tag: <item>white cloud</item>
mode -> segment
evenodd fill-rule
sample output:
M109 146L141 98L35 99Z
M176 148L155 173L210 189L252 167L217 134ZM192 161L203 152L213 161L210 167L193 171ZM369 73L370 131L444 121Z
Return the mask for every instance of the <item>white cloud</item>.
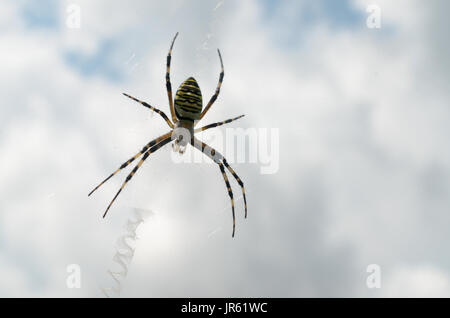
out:
M410 267L406 266L395 270L386 281L385 285L382 288L384 297L450 297L450 279L447 272L438 269L431 266L420 266Z
M63 28L55 32L26 29L16 15L0 34L1 43L8 43L8 50L1 51L0 91L3 97L0 142L1 190L0 241L1 276L5 276L12 295L99 296L99 281L106 283L116 241L132 207L152 209L158 214L144 226L123 295L150 296L332 296L369 295L364 280L366 264L377 263L393 275L383 281L388 296L448 295L447 259L438 246L449 239L444 224L448 224L449 154L446 144L449 93L431 80L430 73L446 78L434 48L440 43L430 37L440 23L429 23L439 9L438 3L425 11L418 1L396 2L379 1L385 23L380 31L356 25L336 30L323 21L292 36L296 45L281 47L275 40L293 21L266 24L259 1L226 2L215 11L199 2L137 2L133 5L110 2L82 2L82 27L78 31ZM168 130L162 120L120 94L125 91L147 101L169 113L164 82L165 58L172 35L179 29L180 35L173 53L172 80L174 88L191 73L199 81L205 100L214 92L220 65L213 47L221 47L226 73L221 95L205 119L207 123L246 114L234 127L280 128L280 169L276 175L261 176L257 165L246 164L233 166L246 185L250 217L244 221L242 201L236 200L237 237L231 240L231 212L225 186L216 165L174 165L165 149L149 158L119 197L104 221L100 216L129 171L123 172L103 186L94 196L87 198L89 190L151 139ZM126 73L123 82L110 82L106 76L83 76L64 60L63 53L72 48L89 55L97 52L102 41L110 38L120 44L111 48L116 68ZM80 263L84 287L79 291L68 290L65 285L66 265ZM139 65L131 72L125 63L134 52ZM277 12L294 12L289 3L283 3ZM365 14L365 1L355 1L355 5ZM215 36L208 40L208 50L200 48L211 32ZM237 184L231 183L237 198L241 192ZM18 12L9 3L7 12ZM58 13L66 14L62 4Z

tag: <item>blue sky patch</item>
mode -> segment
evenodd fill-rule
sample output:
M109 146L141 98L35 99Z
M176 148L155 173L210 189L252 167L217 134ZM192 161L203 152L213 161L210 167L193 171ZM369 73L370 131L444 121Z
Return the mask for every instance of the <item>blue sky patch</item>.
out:
M64 59L68 65L75 69L82 75L87 77L96 76L103 76L110 80L115 82L123 80L123 73L119 66L123 64L118 62L117 59L116 50L117 46L113 40L104 40L100 45L98 50L94 54L88 55L82 52L75 50L69 50L64 53Z
M306 36L307 30L312 28L318 24L326 25L335 30L365 28L366 13L353 7L350 0L317 0L303 3L297 6L293 6L288 15L284 9L288 2L281 2L273 0L263 0L263 23L271 29L275 30L275 42L284 47L296 46L301 43L302 37Z
M47 29L58 28L59 24L59 6L57 2L53 0L42 0L40 1L32 1L28 2L22 7L21 12L23 18L26 24L29 28L43 28Z

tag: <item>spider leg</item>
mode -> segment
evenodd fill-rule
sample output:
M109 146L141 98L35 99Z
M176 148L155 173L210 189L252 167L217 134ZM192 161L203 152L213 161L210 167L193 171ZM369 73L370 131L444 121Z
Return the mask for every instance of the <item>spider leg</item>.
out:
M230 197L232 206L233 227L232 236L233 237L234 237L235 231L235 215L234 202L233 193L227 176L225 172L223 164L219 162L216 162L219 166L221 172L223 176L225 183L227 187L228 193Z
M170 136L172 132L169 132L151 141L142 148L140 152L139 152L121 165L120 167L93 189L88 195L89 196L107 181L121 170L128 166L128 165L145 152L151 147L157 144L163 140L164 139Z
M172 95L172 91L170 79L170 71L171 55L174 43L178 35L178 31L173 39L167 56L166 71L166 86L168 95L170 110L173 123L177 123L177 119L175 115L173 102Z
M237 174L236 173L231 167L224 156L211 147L195 138L195 141L200 144L201 144L202 149L204 149L209 146L210 152L206 155L212 154L215 158L216 159L212 158L214 161L218 160L222 160L222 162L230 173L231 173L240 186L242 191L244 203L245 213L245 219L247 216L247 206L245 190L244 184Z
M146 152L145 153L141 159L126 178L122 185L108 206L103 216L103 218L105 217L112 204L128 182L130 181L133 176L139 168L148 157L151 153L155 152L170 142L171 142L171 138L172 137L168 136L157 144L153 146Z
M124 95L148 108L162 116L165 121L166 121L170 128L174 128L174 126L170 121L166 114L162 111L156 108L155 108L147 103L140 100L136 98L125 93L122 94Z
M225 158L223 156L223 163L236 180L240 186L242 191L244 203L245 211L245 218L247 218L247 205L245 191L244 185L240 178L239 177L235 172L229 165Z
M235 217L234 202L233 193L227 176L225 172L224 165L220 160L220 159L224 160L224 157L214 149L201 141L194 137L193 136L191 143L194 147L201 151L206 155L212 159L219 167L225 182L231 202L232 207L233 227L232 237L234 237L235 229Z
M211 98L207 105L200 115L199 119L197 120L201 120L206 113L213 104L217 98L220 92L220 89L223 81L224 73L224 68L222 59L221 54L219 49L218 48L218 53L221 65L221 71L215 93Z
M246 115L240 115L240 116L230 119L224 121L211 124L209 124L200 128L194 130L194 133L200 132L208 129L220 126L226 124L230 123L241 118L245 116Z

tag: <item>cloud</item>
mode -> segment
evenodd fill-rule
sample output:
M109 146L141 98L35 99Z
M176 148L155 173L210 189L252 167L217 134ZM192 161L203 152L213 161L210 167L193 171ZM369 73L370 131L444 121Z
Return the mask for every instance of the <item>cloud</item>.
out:
M447 3L434 1L425 7L418 1L398 2L380 1L383 27L377 31L365 27L366 1L352 1L339 8L339 15L326 0L312 9L304 1L273 3L226 1L219 7L199 1L143 2L80 1L82 27L78 30L65 27L66 3L53 7L58 23L48 28L30 28L22 4L1 4L9 23L0 33L0 41L9 45L1 54L0 92L3 98L0 139L1 155L0 250L1 273L11 296L102 296L99 287L109 287L107 271L112 263L115 242L135 207L153 210L156 214L140 227L138 245L124 285L123 296L248 296L255 297L448 295L448 262L441 245L448 240L449 151L446 144L449 95L444 82L448 78L447 45L443 45L447 22L442 9ZM280 168L275 175L261 175L258 164L232 164L246 186L250 217L244 219L239 185L231 182L236 198L237 230L235 239L231 239L231 215L229 199L218 168L215 164L173 164L169 147L151 156L129 183L103 221L101 215L129 171L121 173L88 199L87 194L94 185L134 154L151 139L167 131L166 123L143 107L120 95L124 91L168 112L164 78L166 53L175 31L181 31L173 52L172 67L173 88L191 74L198 80L205 100L214 92L220 68L215 48L220 47L224 58L225 78L219 99L204 120L206 124L246 113L233 127L280 128ZM375 263L381 266L383 283L380 291L366 289L366 266ZM75 263L82 267L82 290L66 288L66 266Z
M449 297L450 293L450 281L447 272L438 269L430 266L419 266L415 267L404 267L396 269L392 276L388 281L387 285L384 289L385 297Z

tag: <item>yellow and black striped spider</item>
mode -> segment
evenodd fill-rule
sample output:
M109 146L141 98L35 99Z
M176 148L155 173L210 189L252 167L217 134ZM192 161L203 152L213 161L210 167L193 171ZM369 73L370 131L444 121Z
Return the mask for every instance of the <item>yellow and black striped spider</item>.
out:
M220 122L210 124L200 128L194 129L195 125L201 120L216 100L219 94L224 75L224 70L222 58L219 49L218 53L221 65L221 71L217 87L215 93L202 112L202 97L200 89L195 79L190 77L182 83L176 93L174 101L172 99L172 92L170 78L170 70L171 54L173 46L178 34L177 32L172 41L167 57L166 80L166 84L172 121L168 118L164 112L123 92L123 94L162 116L172 130L167 133L162 135L146 144L139 152L124 163L108 177L104 180L87 195L89 196L109 179L136 159L143 155L141 159L126 178L122 185L108 206L103 216L105 217L109 209L119 194L137 171L150 154L156 151L174 140L173 149L178 152L183 153L188 143L205 154L213 160L219 167L223 177L231 200L233 223L232 237L234 237L235 229L235 217L233 193L227 176L225 172L225 168L231 173L241 187L243 196L245 211L245 219L247 216L247 207L244 184L235 172L229 165L226 159L216 150L199 140L194 135L195 133L226 124L243 117L243 115Z

